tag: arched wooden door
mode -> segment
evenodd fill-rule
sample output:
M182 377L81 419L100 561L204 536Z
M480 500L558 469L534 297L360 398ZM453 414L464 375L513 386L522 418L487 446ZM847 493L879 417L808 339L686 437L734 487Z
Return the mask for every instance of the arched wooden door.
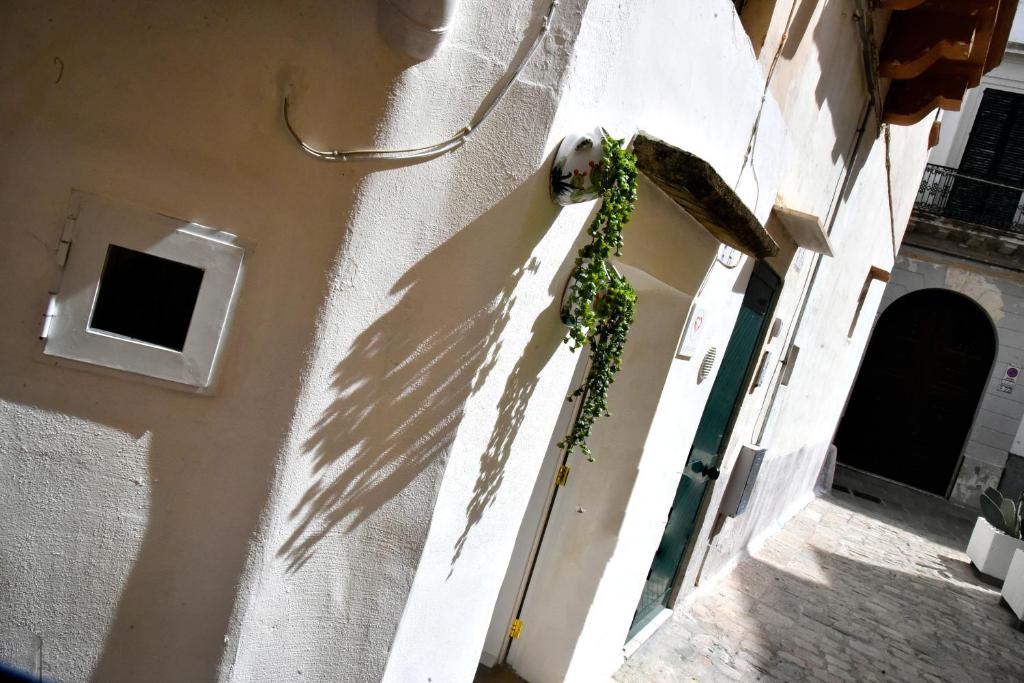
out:
M957 293L937 288L914 292L895 301L882 314L871 337L865 357L836 436L838 461L945 497L956 473L961 453L994 360L996 340L992 323L976 303Z

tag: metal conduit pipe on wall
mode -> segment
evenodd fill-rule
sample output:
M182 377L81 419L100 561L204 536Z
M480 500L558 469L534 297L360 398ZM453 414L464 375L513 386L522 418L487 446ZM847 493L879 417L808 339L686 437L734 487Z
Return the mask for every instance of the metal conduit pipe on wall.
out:
M378 28L382 36L390 46L417 60L422 61L430 58L438 51L446 38L456 9L457 0L378 0Z

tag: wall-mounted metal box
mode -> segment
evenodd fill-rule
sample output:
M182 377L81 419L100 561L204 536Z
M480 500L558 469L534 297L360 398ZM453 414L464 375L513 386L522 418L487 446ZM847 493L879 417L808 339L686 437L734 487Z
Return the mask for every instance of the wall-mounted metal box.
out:
M751 446L743 446L731 473L728 485L719 510L720 514L735 518L743 514L751 497L765 453L765 449Z

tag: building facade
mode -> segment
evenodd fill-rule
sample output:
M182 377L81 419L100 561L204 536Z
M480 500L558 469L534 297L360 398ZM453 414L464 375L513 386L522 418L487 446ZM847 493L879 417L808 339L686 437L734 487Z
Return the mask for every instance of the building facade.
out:
M946 497L960 504L976 508L980 493L990 485L1017 496L1024 488L1024 445L1020 442L1024 400L1016 384L1024 358L1022 279L1024 275L1024 223L1020 202L1024 179L1024 158L1016 141L1024 132L1024 22L1014 22L1003 62L970 91L960 111L942 112L942 138L931 154L899 257L883 297L877 328L837 439L840 461ZM892 401L904 407L884 417L883 401L870 398L882 386ZM879 407L877 413L864 407L873 402ZM913 328L914 341L903 339ZM869 439L857 437L873 431Z
M978 39L936 61L909 58L900 37L914 18L853 0L623 3L603 0L437 4L447 40L429 59L384 39L403 30L391 3L140 3L113 13L62 1L1 8L0 195L4 327L0 337L0 518L0 658L55 680L220 680L469 681L479 664L505 663L531 682L605 680L672 607L720 575L811 500L919 188L934 120L928 87L964 65L985 71L1012 6L996 0L968 18ZM557 206L548 191L551 157L563 138L599 127L631 142L641 161L640 198L617 266L638 292L637 316L605 417L590 436L596 462L560 453L573 405L564 400L587 361L562 343L559 301L595 205ZM713 204L726 204L768 251L727 249L736 235L680 207L684 170L663 160L686 159L703 169ZM425 159L345 159L333 149L412 148L447 139L471 122L473 134ZM101 326L95 317L110 282L113 316ZM126 326L153 309L160 326L137 331ZM945 106L956 106L966 84L944 89Z

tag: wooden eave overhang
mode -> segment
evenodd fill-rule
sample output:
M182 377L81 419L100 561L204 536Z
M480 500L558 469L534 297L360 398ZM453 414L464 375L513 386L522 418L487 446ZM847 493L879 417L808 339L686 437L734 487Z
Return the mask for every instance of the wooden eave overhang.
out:
M879 9L893 11L879 55L879 75L892 80L884 105L884 121L899 125L912 125L921 120L936 107L958 111L967 90L978 85L983 75L999 65L1006 47L1018 0L877 0Z
M633 141L633 150L637 158L637 168L669 197L696 220L718 240L750 256L764 258L776 255L779 249L778 245L740 198L707 161L697 156L640 132Z

